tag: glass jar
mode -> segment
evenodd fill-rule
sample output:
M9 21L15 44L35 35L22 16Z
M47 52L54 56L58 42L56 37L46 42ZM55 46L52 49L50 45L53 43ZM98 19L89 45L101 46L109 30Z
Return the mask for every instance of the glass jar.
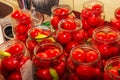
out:
M95 0L89 0L91 1L87 1L83 3L83 8L81 12L81 15L80 16L82 20L83 28L88 34L89 38L90 37L93 35L89 33L89 31L93 31L96 27L101 26L105 25L104 24L104 17L105 19L104 10L104 4L102 2Z
M68 80L76 80L74 79L79 80L102 80L102 73L101 58L100 53L98 49L93 46L89 45L80 45L75 47L71 50L70 55L70 57L68 58L66 66L67 66L68 74Z
M68 19L64 19L59 22L58 26L58 30L56 30L56 31L53 37L54 37L56 41L66 48L69 44L69 43L74 42L76 44L83 44L85 42L86 38L86 34L84 30L82 28L82 23L80 19L75 18L71 19L72 18L66 18ZM69 49L68 51L70 51Z
M52 38L52 30L50 26L38 25L32 28L28 31L28 38L26 42L26 45L31 54L31 58L32 57L34 48L35 46L42 43L52 42L56 41Z
M40 44L35 47L34 52L33 62L35 66L35 70L34 75L36 78L36 80L55 80L53 79L58 80L63 80L62 77L62 75L63 77L66 70L65 69L65 64L63 50L62 46L58 43L52 42L54 43L44 43Z
M32 71L32 63L29 57L29 54L23 42L19 41L20 40L12 39L14 40L10 40L5 42L0 45L0 56L2 56L2 57L0 65L0 71L3 76L4 76L5 80L14 80L12 79L19 80L25 80L27 78L30 80L30 77L29 77L27 76L28 74L26 74L29 70L29 75L31 78L31 80L33 80ZM26 67L28 68L30 69L26 69Z
M11 15L13 22L13 23L12 27L13 25L12 29L14 38L15 38L25 43L26 43L26 40L28 37L27 33L28 31L32 26L32 21L31 14L29 10L15 10Z
M55 28L55 30L58 29L58 24L62 19L69 18L74 18L74 15L72 13L72 8L68 5L56 5L52 7L51 11L52 13L50 22L54 30Z
M104 80L120 80L119 70L120 68L120 56L116 56L111 58L106 62L106 64L104 68Z
M102 26L104 27L99 27L94 30L92 38L93 44L96 45L96 46L99 50L101 54L103 61L104 62L108 59L114 56L118 56L119 54L119 49L120 51L119 44L119 35L120 35L118 30L112 27L108 26Z

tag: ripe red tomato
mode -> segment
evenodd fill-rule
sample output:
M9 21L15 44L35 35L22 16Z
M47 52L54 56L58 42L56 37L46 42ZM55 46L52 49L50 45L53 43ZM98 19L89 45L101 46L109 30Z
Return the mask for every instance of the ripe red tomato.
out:
M87 21L89 25L93 27L97 27L99 24L99 17L89 17L88 21Z
M111 26L117 28L120 32L120 20L114 18L114 20L113 18L110 22Z
M20 10L16 10L11 14L12 18L19 19L20 17L21 11Z
M114 40L118 38L118 37L116 32L109 32L108 34L107 32L106 38L109 40Z
M119 71L116 69L113 68L109 69L109 71L112 75L117 76L119 76Z
M80 44L74 41L70 41L69 44L66 45L66 49L69 53L71 50L71 49Z
M57 49L47 49L45 52L46 55L47 53L48 58L53 58L57 56L57 54L58 56L60 52L59 49L55 48Z
M31 31L30 32L30 36L33 38L35 38L37 35L42 33L42 30L40 29L36 28Z
M98 4L96 4L92 6L92 10L99 11L103 10L102 9L102 5Z
M89 10L85 9L84 8L81 12L81 18L86 20L91 16L91 12Z
M3 67L8 70L11 71L15 70L17 68L18 60L16 58L12 57L5 57L7 58L3 58L3 60L1 62Z
M23 44L19 43L16 43L14 44L5 50L5 51L11 53L9 54L14 55L19 54L23 52L24 48Z
M17 70L20 71L20 69L23 65L26 61L27 62L28 59L29 61L29 57L23 56L19 61L19 62L17 66Z
M79 42L79 43L84 41L85 39L85 35L86 37L85 32L84 30L78 30L73 32L72 33L72 37L74 41Z
M49 71L49 68L39 68L36 72L35 74L38 80L52 80L52 78Z
M100 40L102 40L106 39L106 34L103 32L99 32L95 34L95 37Z
M80 79L85 80L91 80L94 76L95 78L95 69L93 67L89 66L81 66L81 65L77 67L76 70L76 74Z
M57 16L53 16L53 17L50 22L51 22L52 27L55 29L59 28L58 27L58 23L60 22L61 18Z
M91 28L87 21L87 20L82 19L82 23L84 31L85 30L89 30Z
M88 51L86 54L86 62L93 62L97 60L98 58L98 53L97 53L94 51Z
M16 38L17 39L25 43L26 43L27 38L28 38L27 34L19 34L17 33L15 34Z
M20 72L14 72L9 76L8 80L22 80L22 77Z
M66 20L66 21L62 23L61 27L66 30L72 30L76 29L77 26L75 22L74 21Z
M80 62L84 62L85 60L86 55L85 54L83 50L81 49L77 49L73 51L72 54L72 58L77 61Z
M34 40L27 40L27 48L31 51L33 51L37 44L38 46L38 43Z
M26 25L20 24L19 24L15 26L15 32L19 34L27 34L28 29Z
M54 14L57 15L64 15L69 13L69 10L66 8L58 8L54 10Z
M53 66L53 67L57 72L59 76L63 75L65 71L65 62L62 62L61 60L61 62Z
M69 43L70 39L71 41L71 34L69 32L61 31L59 33L58 31L57 37L57 41L62 44L66 44Z

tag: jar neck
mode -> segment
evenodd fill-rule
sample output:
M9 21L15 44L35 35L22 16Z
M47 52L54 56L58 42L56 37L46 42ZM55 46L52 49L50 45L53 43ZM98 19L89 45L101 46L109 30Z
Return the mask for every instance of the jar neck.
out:
M46 43L37 45L34 50L34 53L35 57L41 61L50 61L58 59L60 56L61 58L62 53L63 55L63 48L62 47L59 43L53 42L49 43ZM60 51L58 55L52 58L42 58L37 55L37 54L39 51L43 51L43 53L45 48L46 50L46 47L51 47L49 46L53 46L57 48L58 50L59 48L59 52Z
M87 45L79 45L81 46L77 46L77 47L72 49L70 53L70 59L77 65L81 65L92 66L99 62L101 58L100 53L95 47ZM72 52L77 48L79 48L79 47L84 50L84 49L89 50L91 50L97 53L98 55L98 57L95 61L86 63L84 62L80 62L75 60L72 56Z

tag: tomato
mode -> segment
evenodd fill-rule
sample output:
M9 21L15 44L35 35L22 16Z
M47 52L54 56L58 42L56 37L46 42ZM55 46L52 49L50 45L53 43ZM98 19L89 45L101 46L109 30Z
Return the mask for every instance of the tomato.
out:
M85 9L84 8L81 12L81 18L86 20L89 19L90 15L91 17L91 12L89 10Z
M109 70L109 71L112 75L117 76L119 76L119 73L117 69L112 68L110 69Z
M72 55L72 58L78 62L84 62L85 60L86 55L85 54L83 50L81 49L77 49L73 51L71 57Z
M20 10L16 10L11 14L12 18L19 19L20 17L21 11Z
M99 17L89 17L88 21L87 21L89 25L93 27L97 27L99 24Z
M75 73L69 73L68 76L68 80L79 80Z
M58 32L57 36L58 34L57 39L57 41L62 44L66 44L70 42L69 41L71 40L71 34L68 32L67 32L62 31Z
M92 6L92 10L99 11L103 10L102 9L102 5L98 4L96 4Z
M58 28L58 23L59 23L61 19L57 16L53 16L53 17L50 22L53 28L56 29Z
M42 30L37 28L34 29L30 31L30 36L33 38L35 38L37 35L42 33Z
M25 43L26 43L27 38L28 38L27 34L20 34L16 33L15 37L16 35L16 39L17 39Z
M44 52L47 54L48 58L53 58L57 56L58 54L59 56L59 51L60 53L59 49L55 48L57 49L48 49Z
M23 56L19 61L19 62L17 66L17 70L20 71L20 69L25 63L25 61L26 63L28 59L29 61L29 57Z
M36 72L35 74L38 80L52 80L52 77L50 75L49 68L39 68Z
M103 32L99 32L95 34L95 37L100 40L102 40L106 39L106 34Z
M38 44L35 40L27 40L27 48L31 51L35 50L34 49Z
M64 15L69 13L69 10L65 8L58 8L54 10L54 14L57 15Z
M5 58L1 61L1 62L4 68L10 71L12 71L16 69L17 68L18 60L16 58L12 57L7 57Z
M9 76L8 80L22 80L22 77L20 72L14 72Z
M71 50L71 49L80 44L74 41L70 41L69 44L66 45L66 49L69 53Z
M24 49L24 48L23 44L19 43L16 43L14 44L5 50L8 52L12 55L20 54Z
M65 62L62 62L61 60L61 62L53 66L53 67L57 72L59 76L63 75L65 71Z
M120 20L114 18L114 20L113 18L110 22L111 26L117 28L120 32L120 26L119 28L120 24Z
M85 30L89 30L91 28L87 21L87 20L82 19L82 23L84 31Z
M111 77L109 76L108 75L105 71L103 74L104 80L111 80Z
M62 23L61 27L66 30L75 30L77 26L75 22L68 20L66 20L66 21Z
M28 29L26 25L19 24L15 26L15 32L19 34L27 34Z
M117 33L113 32L109 32L109 34L108 32L106 38L109 40L113 40L117 39L118 35L117 37Z
M72 37L74 41L79 42L79 43L84 41L85 39L85 35L86 37L85 32L84 30L78 30L73 32L72 33Z
M88 51L86 54L86 62L93 62L97 60L98 58L98 53L97 53L93 51Z
M93 77L95 77L95 69L94 68L90 66L84 66L86 65L83 66L81 65L77 67L75 73L76 71L76 74L80 79L85 80L92 80Z

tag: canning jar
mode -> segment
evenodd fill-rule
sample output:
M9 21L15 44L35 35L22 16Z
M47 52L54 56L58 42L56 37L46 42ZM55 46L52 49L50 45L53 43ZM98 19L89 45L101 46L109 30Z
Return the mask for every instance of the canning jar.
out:
M30 11L26 10L15 10L11 15L13 23L12 27L13 25L12 29L14 38L15 38L25 43L26 43L26 40L28 37L27 33L28 31L32 26L32 20Z
M36 77L36 80L63 80L62 77L63 77L66 70L65 69L65 64L63 50L62 46L58 43L55 42L51 43L43 43L36 46L34 50L34 55L33 60L32 58L35 68L34 76Z
M56 30L56 31L53 37L54 37L56 41L66 48L68 49L66 50L70 51L72 47L71 48L67 48L68 45L72 42L76 44L75 45L79 44L83 44L85 42L86 38L86 34L84 30L82 28L82 23L80 19L75 18L71 19L72 18L66 18L68 19L64 19L59 22L58 26L58 30ZM74 45L73 47L75 47Z
M74 15L72 13L72 8L68 5L56 5L52 7L51 11L52 13L50 22L54 30L55 28L55 30L58 29L58 24L62 19L69 18L74 18Z
M32 62L29 57L29 54L23 42L19 41L20 40L12 39L14 40L10 40L5 42L0 45L0 56L2 56L2 58L0 64L0 71L3 76L4 76L5 80L15 80L13 79L18 80L27 80L25 79L33 80L32 67Z
M119 35L120 35L118 30L115 28L108 26L102 26L104 27L99 27L94 30L93 32L92 41L94 42L91 42L95 45L97 45L95 46L99 49L103 62L103 67L105 64L106 60L114 56L118 56L120 51L119 44Z
M102 2L95 0L89 0L91 1L87 1L83 3L83 8L81 12L80 18L82 19L83 28L88 34L90 38L92 35L91 33L90 35L90 31L93 31L96 27L101 26L105 25L104 24L104 17L105 19L104 10L104 4Z
M32 57L34 48L35 46L42 43L52 42L56 41L52 38L52 30L50 26L38 25L32 28L28 31L28 37L26 43L26 45L31 54L31 58Z
M116 56L111 58L106 62L106 64L104 68L104 80L120 80L120 74L119 76L120 72L119 74L120 66L119 68L120 64L120 56Z
M101 56L99 50L93 46L89 45L80 45L78 46L77 46L72 49L70 53L70 57L68 58L66 66L67 66L68 74L68 80L102 80L102 71L101 60Z

